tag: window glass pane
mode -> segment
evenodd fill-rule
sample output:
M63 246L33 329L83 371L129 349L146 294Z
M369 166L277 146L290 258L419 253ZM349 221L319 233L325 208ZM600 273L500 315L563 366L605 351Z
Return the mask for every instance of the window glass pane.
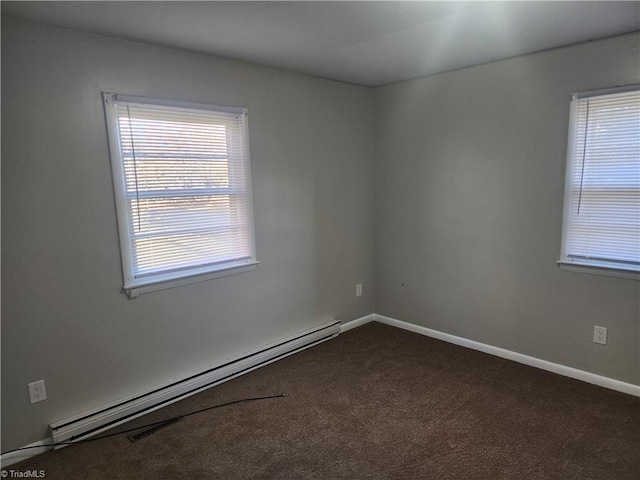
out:
M118 146L114 170L122 178L115 183L119 202L118 218L121 235L126 284L148 283L155 276L179 278L188 274L191 269L201 274L203 267L210 267L211 271L253 261L253 229L250 208L250 188L247 177L249 159L246 151L246 113L240 109L215 110L208 106L197 108L175 105L168 106L145 99L141 102L120 100L117 96L105 96L109 119L114 123Z
M572 99L572 123L570 127L572 134L568 150L567 190L562 260L572 262L587 264L591 262L615 268L638 270L640 263L640 92L636 89L632 91Z

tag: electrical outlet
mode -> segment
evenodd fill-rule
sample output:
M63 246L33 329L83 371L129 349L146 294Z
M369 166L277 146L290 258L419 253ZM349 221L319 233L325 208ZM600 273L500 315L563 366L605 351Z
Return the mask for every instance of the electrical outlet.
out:
M46 393L45 384L44 380L40 380L35 382L28 384L28 387L30 402L32 404L46 400Z
M606 345L607 343L607 328L598 326L594 326L594 333L593 342L596 343Z
M356 297L358 297L362 296L362 284L357 284L356 287Z

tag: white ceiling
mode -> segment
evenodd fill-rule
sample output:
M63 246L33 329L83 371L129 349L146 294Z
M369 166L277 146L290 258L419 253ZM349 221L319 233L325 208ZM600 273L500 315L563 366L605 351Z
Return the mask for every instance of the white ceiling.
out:
M357 84L376 86L574 43L640 30L640 2L402 2L353 1L349 2L154 2L1 2L3 15L112 36L217 55Z

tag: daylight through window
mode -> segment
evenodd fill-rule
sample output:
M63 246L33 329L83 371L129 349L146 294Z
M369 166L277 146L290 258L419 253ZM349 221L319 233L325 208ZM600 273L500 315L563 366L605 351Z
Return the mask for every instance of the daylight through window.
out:
M135 297L137 287L188 277L253 265L255 260L247 131L247 113L245 109L158 101L144 98L105 94L105 105L107 114L120 235L125 291Z
M605 92L597 92L574 95L571 102L570 134L568 148L567 171L561 264L576 264L625 271L638 272L640 268L640 91L636 86Z

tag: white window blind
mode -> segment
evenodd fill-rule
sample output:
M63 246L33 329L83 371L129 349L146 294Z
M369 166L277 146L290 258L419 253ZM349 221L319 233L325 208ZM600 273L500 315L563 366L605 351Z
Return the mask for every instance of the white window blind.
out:
M124 287L127 293L139 286L253 264L255 260L247 132L247 113L245 109L169 102L111 94L104 94L110 140L124 276Z
M576 94L571 99L571 114L568 150L562 254L561 262L632 271L640 271L640 92L637 85L606 93Z

